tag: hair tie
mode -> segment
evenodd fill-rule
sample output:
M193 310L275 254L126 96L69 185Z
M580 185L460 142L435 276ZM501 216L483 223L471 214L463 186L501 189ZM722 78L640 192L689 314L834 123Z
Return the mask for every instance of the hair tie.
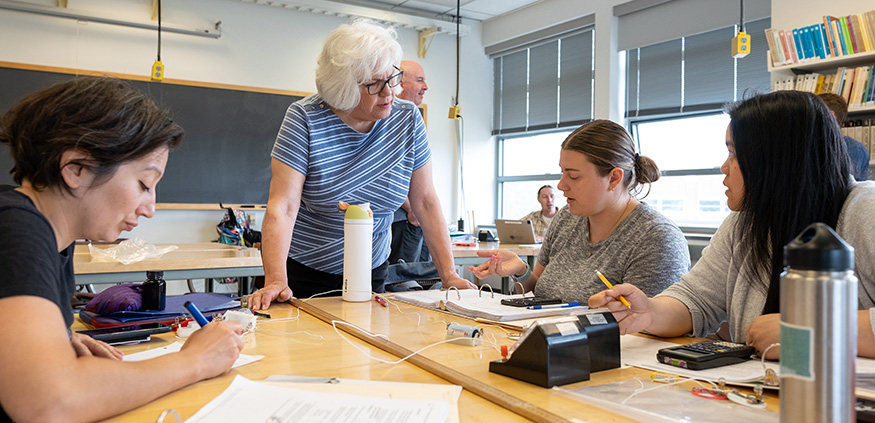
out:
M634 162L636 166L639 165L640 165L640 158L641 156L637 153L635 153L634 156Z

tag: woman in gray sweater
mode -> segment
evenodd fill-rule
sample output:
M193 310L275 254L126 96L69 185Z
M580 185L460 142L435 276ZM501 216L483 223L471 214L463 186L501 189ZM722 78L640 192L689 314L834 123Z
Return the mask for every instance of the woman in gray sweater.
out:
M689 251L684 236L674 223L637 199L635 194L644 186L659 179L659 170L653 161L636 153L631 137L622 126L607 120L597 120L581 126L563 141L559 163L563 175L557 186L567 199L567 205L558 212L548 229L534 269L530 269L518 256L504 249L477 252L482 257L490 257L486 263L470 268L478 278L492 275L509 276L523 285L526 292L533 290L536 295L571 301L584 301L605 287L594 271L599 270L613 283L630 283L653 296L680 278L690 267Z
M654 299L632 285L617 285L590 298L589 306L606 306L614 312L624 334L645 330L658 336L705 335L716 332L722 322L727 321L732 341L753 345L760 354L771 345L779 342L780 332L779 297L780 274L783 269L783 247L811 223L824 222L834 228L840 236L855 248L856 275L859 279L858 352L861 356L875 357L875 344L868 311L875 306L875 260L871 260L875 247L875 213L875 182L854 183L845 146L838 126L823 101L813 94L793 91L781 91L751 98L731 107L726 140L729 156L721 168L729 207L733 212L720 227L694 268L679 281ZM631 304L631 310L616 300L622 294ZM771 348L766 358L777 359L779 348Z

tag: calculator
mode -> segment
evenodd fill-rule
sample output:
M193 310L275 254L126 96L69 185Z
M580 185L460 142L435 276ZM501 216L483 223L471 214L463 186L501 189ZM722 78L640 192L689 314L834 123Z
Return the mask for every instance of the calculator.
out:
M700 370L723 366L740 363L749 360L756 351L753 347L741 344L723 341L709 341L700 343L660 349L657 354L658 362L674 366L695 370Z

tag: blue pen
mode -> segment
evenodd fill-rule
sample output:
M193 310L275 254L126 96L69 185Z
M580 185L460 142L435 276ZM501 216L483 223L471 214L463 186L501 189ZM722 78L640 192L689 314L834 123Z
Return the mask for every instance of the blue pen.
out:
M528 306L527 309L536 310L540 309L561 308L566 308L582 306L582 302L570 302L565 304L558 304L538 305Z
M206 326L208 323L207 319L204 316L195 305L190 301L185 301L184 306L189 312L198 324L202 327Z

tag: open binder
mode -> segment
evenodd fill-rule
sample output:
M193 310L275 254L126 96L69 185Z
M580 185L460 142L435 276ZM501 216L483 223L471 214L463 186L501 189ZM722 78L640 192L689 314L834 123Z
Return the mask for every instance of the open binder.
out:
M520 298L525 295L507 295L475 290L456 290L442 291L430 290L394 294L393 299L410 304L425 308L442 310L471 319L480 318L499 322L575 314L587 309L586 306L562 308L551 308L532 310L522 307L509 306L501 304L501 299Z

